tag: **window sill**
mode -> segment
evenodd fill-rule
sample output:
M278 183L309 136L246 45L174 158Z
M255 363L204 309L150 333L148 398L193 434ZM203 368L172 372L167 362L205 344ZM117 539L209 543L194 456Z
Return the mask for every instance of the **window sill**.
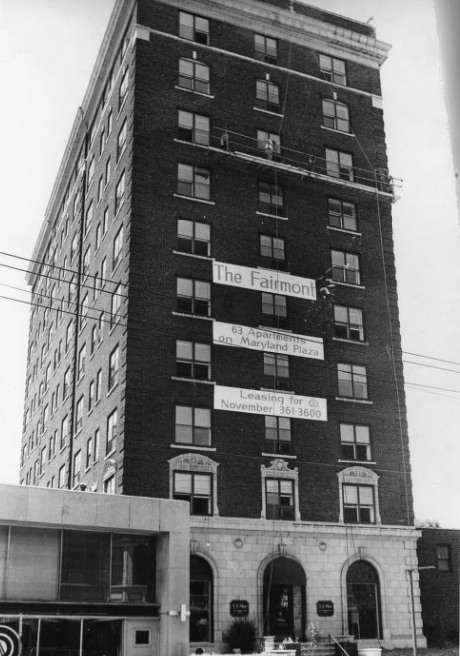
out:
M295 395L296 393L295 391L285 390L283 389L273 388L259 387L260 391L264 391L276 393L282 393L291 395Z
M369 342L365 341L362 341L352 340L344 338L332 337L332 341L354 345L365 346L369 346Z
M337 286L340 286L348 288L360 289L365 290L365 286L358 284L347 283L345 282L339 281L332 279L332 283Z
M183 195L176 193L173 194L174 197L188 200L213 206L215 206L215 202L190 196Z
M215 261L214 257L198 255L193 253L188 253L175 250L173 250L173 254L175 254L187 257L208 261Z
M105 455L104 460L106 460L108 459L116 453L116 449L113 449Z
M178 316L191 318L196 319L201 319L209 321L214 321L214 318L212 317L201 315L192 314L173 311L172 314L174 316Z
M175 444L170 444L170 448L200 451L216 452L217 451L216 447L211 447L199 446L187 444L177 444L173 443Z
M332 231L351 235L355 237L358 236L362 236L362 232L356 231L351 230L343 228L338 228L333 226L327 225L327 229Z
M189 140L191 141L183 140L185 139L174 138L174 142L177 143L181 144L198 146L201 148L208 148L210 145L210 143L205 144L203 143L198 143L195 141Z
M175 85L174 89L178 90L183 91L197 95L203 97L211 99L215 99L215 96L210 94L205 93L179 86L180 85Z
M376 461L371 461L355 459L356 460L346 459L338 459L338 463L350 464L362 466L373 465L377 465Z
M262 211L256 211L256 215L271 218L278 219L286 221L288 220L288 217L274 214L261 212Z
M339 396L335 397L336 402L337 401L342 401L352 403L356 403L368 405L373 405L373 401L361 399L357 399L348 397L342 397Z
M107 397L108 399L117 388L118 384L118 383L117 383L111 387L107 392L106 398Z
M340 130L335 128L331 128L327 126L321 125L321 129L325 130L326 131L336 133L342 135L351 137L355 137L355 134L349 131Z
M271 115L276 116L280 118L284 118L284 114L283 113L275 112L265 109L254 106L253 109L260 112Z
M289 454L274 453L262 452L261 455L265 457L269 457L281 459L289 459L293 460L297 459L297 455Z
M208 380L202 379L191 378L187 378L175 376L171 376L172 381L173 380L185 382L196 383L200 383L213 386L216 385L215 381Z

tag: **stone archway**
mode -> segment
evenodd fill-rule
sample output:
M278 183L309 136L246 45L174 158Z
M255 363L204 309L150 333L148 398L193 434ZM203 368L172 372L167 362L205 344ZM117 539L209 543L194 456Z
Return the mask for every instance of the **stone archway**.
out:
M297 638L303 638L305 631L306 603L306 575L301 565L293 559L283 556L271 560L265 567L263 574L263 623L265 635L272 635L281 640L286 637Z
M347 598L348 632L357 639L377 639L382 638L382 620L380 586L378 574L375 568L368 562L364 560L357 560L349 566L346 577Z

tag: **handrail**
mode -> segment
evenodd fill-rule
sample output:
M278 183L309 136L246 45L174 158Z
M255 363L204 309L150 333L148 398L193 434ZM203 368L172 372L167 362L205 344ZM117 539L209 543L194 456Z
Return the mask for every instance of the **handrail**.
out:
M335 637L330 634L329 633L329 638L336 644L345 655L346 656L350 656L350 655Z

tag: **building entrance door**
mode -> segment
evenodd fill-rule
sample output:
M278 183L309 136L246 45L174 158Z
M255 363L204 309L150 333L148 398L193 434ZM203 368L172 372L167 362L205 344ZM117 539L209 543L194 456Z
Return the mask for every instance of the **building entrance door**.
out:
M349 633L358 639L368 639L381 638L381 623L379 583L377 574L375 570L370 564L363 561L357 561L350 566L347 575L347 591L348 619Z
M305 631L305 599L306 577L303 569L296 561L284 557L280 557L270 562L265 569L263 582L264 588L263 592L264 604L264 634L272 635L281 640L286 637L296 638L303 638Z

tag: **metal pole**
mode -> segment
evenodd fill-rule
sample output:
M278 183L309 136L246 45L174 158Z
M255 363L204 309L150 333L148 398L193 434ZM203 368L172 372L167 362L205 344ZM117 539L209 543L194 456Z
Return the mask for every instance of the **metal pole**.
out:
M413 656L417 656L417 640L416 635L415 612L414 594L413 587L413 575L414 569L408 569L409 576L410 582L410 597L411 603L412 625L413 649Z

